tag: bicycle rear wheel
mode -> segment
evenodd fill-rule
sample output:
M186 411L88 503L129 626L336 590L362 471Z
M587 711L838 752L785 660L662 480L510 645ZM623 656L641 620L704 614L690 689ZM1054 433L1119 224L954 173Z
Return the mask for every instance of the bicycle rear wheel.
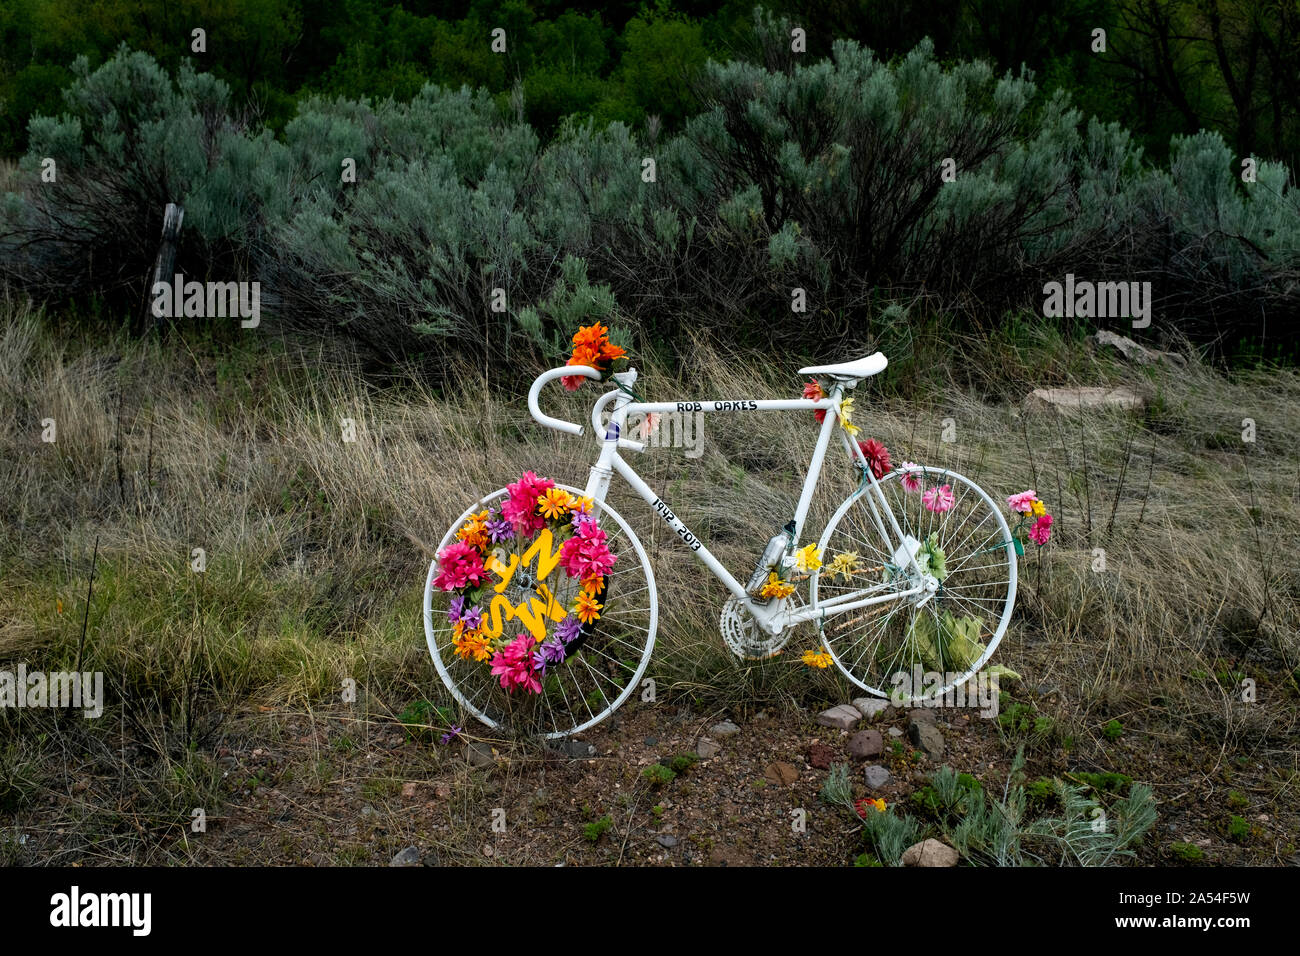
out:
M469 507L444 535L426 578L423 609L427 644L439 677L462 709L489 727L553 740L589 729L614 711L637 687L652 654L657 626L657 598L653 574L641 542L622 518L605 504L589 509L594 521L586 538L579 534L574 510L557 507L562 513L548 520L539 513L520 516L515 493L517 522L509 519L513 485L487 495ZM581 501L581 491L533 478L540 488L555 488L576 504ZM596 553L604 548L614 559L603 564Z
M923 604L917 595L835 614L830 600L896 594L913 588L920 580L901 555L887 552L867 497L873 494L868 484L849 496L834 514L820 540L822 566L812 573L809 602L828 611L820 622L822 638L836 665L855 685L872 694L906 704L945 695L977 673L991 657L1005 633L1014 606L1017 567L1014 540L1000 508L982 489L965 477L943 469L919 468L889 473L877 482L904 535L920 546L918 559L938 581L937 591ZM892 535L887 516L879 517Z

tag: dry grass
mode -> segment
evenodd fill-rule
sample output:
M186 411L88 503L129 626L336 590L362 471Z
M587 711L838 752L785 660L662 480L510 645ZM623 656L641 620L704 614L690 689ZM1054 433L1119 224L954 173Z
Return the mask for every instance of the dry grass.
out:
M262 707L308 710L335 705L344 678L357 680L368 720L393 719L413 701L447 702L426 653L419 613L423 576L433 547L471 498L529 469L581 486L593 446L534 426L520 394L491 392L467 369L456 395L436 396L415 382L379 389L335 356L276 346L217 350L197 336L159 346L55 332L47 320L10 301L0 334L0 419L15 423L0 439L0 659L49 670L72 669L86 613L85 668L105 671L112 714L139 751L129 766L158 808L210 796L216 779L186 746L208 747L223 715ZM1292 370L1223 375L1192 360L1187 369L1133 371L1034 336L962 344L964 360L995 369L973 388L970 375L929 372L909 383L907 400L872 383L860 390L857 418L896 458L952 467L1000 497L1033 485L1048 500L1057 519L1052 545L1026 561L1017 616L995 659L1022 673L1029 690L1056 687L1055 732L1098 766L1110 763L1101 727L1110 720L1147 732L1153 766L1194 763L1208 779L1243 754L1280 782L1270 798L1282 803L1295 776L1300 583L1292 556L1300 539L1299 460L1290 436L1300 413L1300 377ZM792 510L816 431L801 415L706 419L705 455L693 461L679 449L656 449L635 459L644 476L740 577ZM610 499L638 530L655 561L663 610L652 673L664 695L707 711L840 699L850 688L834 674L809 673L786 658L758 665L735 662L715 630L724 590L701 574L668 530L621 490ZM783 397L798 391L794 371L700 345L679 370L643 367L639 390L656 397ZM1144 417L1110 413L1073 417L1021 412L1024 382L1053 384L1127 382L1153 398ZM0 713L5 739L0 789L22 798L58 776L52 746L35 743L41 716ZM830 466L810 527L817 528L852 485L846 469ZM544 402L558 416L582 421L595 389L548 393ZM122 859L149 856L141 836L118 851ZM98 540L94 598L86 609L87 573ZM1241 702L1240 677L1256 681L1257 703ZM1242 418L1256 421L1256 442L1241 442ZM122 762L101 738L94 760ZM204 574L189 569L196 547L207 553ZM41 442L43 419L56 422L57 441ZM355 421L356 442L342 441L342 418Z

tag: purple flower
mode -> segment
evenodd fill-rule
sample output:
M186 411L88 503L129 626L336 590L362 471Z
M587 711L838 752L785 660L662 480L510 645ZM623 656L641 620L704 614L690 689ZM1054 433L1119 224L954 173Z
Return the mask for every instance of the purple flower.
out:
M493 543L499 542L505 540L514 536L514 529L512 523L506 519L494 519L489 520L486 525L491 539Z
M564 642L554 635L542 644L538 653L546 665L562 663L565 659L566 653Z
M440 739L440 742L445 745L449 743L452 739L456 737L462 732L462 728L452 725L448 732L444 733Z
M464 612L460 619L463 623L467 631L477 630L481 626L482 620L482 608L475 606Z
M448 619L449 623L454 623L461 619L464 609L465 597L458 595L451 600L448 612Z
M582 625L581 621L574 615L568 615L556 625L554 636L566 644L577 638L581 631Z

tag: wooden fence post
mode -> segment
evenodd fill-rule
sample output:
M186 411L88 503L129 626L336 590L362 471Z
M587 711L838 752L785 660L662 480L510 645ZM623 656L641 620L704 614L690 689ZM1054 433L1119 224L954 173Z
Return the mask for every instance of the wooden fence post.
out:
M184 215L183 207L173 203L168 203L165 209L160 246L156 258L151 280L146 291L146 312L145 327L154 330L161 330L163 317L152 314L153 287L160 282L172 283L174 276L174 268L178 243Z

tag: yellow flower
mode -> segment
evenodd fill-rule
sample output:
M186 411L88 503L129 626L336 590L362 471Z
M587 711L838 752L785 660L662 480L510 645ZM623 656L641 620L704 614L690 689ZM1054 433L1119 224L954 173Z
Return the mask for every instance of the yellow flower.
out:
M874 799L868 799L863 802L867 805L874 806L878 812L885 812L886 808L885 801L881 798Z
M602 587L604 583L603 576L596 575L582 580L581 584L583 592L595 597Z
M1042 517L1045 513L1045 505L1040 499L1034 499L1031 506L1031 512L1034 517Z
M841 402L839 410L839 418L841 426L850 436L856 436L860 431L860 427L852 423L852 412L854 401L853 399L848 399Z
M810 544L795 552L795 566L797 570L806 572L818 569L822 565L820 552L815 544Z
M543 494L538 497L538 502L543 516L549 519L557 519L563 516L572 504L573 500L569 493L559 488L552 487L547 489Z
M860 556L855 552L843 552L833 557L827 566L827 573L832 579L838 577L845 580L861 570L860 563Z
M599 603L590 595L583 590L577 596L574 611L582 623L587 624L599 618L603 605Z
M774 598L783 599L790 596L795 591L795 587L780 579L775 572L771 572L767 581L760 591L760 597L767 599Z
M574 512L585 514L589 514L594 506L593 500L590 496L574 497L570 505L570 509Z
M817 651L809 650L805 651L802 657L802 661L805 665L822 669L830 667L833 663L833 659L829 653L822 648Z

